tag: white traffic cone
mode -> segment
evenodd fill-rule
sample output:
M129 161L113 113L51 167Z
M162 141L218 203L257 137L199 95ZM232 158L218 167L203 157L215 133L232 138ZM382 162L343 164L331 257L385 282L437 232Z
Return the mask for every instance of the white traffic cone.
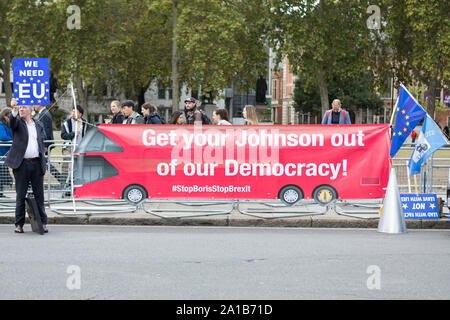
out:
M387 189L383 203L381 215L378 226L378 232L389 233L406 233L407 231L406 225L403 214L402 209L401 201L396 178L395 169L391 168L390 176Z

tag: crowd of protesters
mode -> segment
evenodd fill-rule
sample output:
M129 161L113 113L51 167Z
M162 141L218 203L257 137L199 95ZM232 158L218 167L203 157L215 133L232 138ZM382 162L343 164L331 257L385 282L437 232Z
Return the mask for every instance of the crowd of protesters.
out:
M111 102L110 107L113 117L105 122L112 124L160 124L183 125L190 125L197 124L210 125L214 124L219 125L231 125L228 112L225 108L218 108L213 111L212 119L202 110L198 108L196 98L190 97L184 100L185 106L184 111L174 111L167 122L158 114L158 108L150 103L145 103L141 106L141 110L142 115L136 111L137 107L133 101L127 100L121 103L117 99ZM247 125L258 125L256 109L253 105L246 105L243 110L243 116Z

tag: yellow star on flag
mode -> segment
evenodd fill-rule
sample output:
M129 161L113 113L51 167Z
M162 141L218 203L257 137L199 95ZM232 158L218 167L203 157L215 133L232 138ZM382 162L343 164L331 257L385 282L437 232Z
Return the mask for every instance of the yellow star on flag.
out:
M408 120L409 118L409 116L405 116L405 119Z
M403 209L407 209L408 208L407 204L403 204L402 207Z
M409 126L409 122L406 122L406 125Z
M406 132L407 130L407 128L402 129Z
M402 132L398 132L398 135L402 135Z
M405 114L405 110L402 110L402 113Z
M41 100L38 100L38 103L41 103Z
M23 79L23 82L26 83L26 81L27 80Z
M31 78L30 76L30 80L33 80L32 76Z
M432 204L430 204L430 208L433 209L435 208L435 206L432 202Z

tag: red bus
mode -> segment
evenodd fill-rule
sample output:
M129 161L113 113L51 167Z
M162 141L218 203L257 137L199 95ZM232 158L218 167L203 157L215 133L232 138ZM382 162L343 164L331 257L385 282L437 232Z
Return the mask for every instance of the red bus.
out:
M124 199L135 204L147 199L257 200L278 199L291 206L302 199L313 199L320 204L327 204L338 199L371 199L384 197L391 165L389 157L390 140L389 125L301 125L279 126L189 126L155 125L113 125L105 124L90 130L74 151L74 198Z

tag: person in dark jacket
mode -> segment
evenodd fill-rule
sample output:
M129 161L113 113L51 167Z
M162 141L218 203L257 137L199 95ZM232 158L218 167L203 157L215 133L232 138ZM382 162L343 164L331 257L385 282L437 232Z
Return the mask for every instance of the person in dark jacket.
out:
M6 156L10 149L10 146L1 146L0 149L0 197L4 197L3 192L3 185L12 185L13 181L8 168L4 163ZM0 143L5 144L10 143L12 139L12 134L10 128L8 127L9 119L11 112L11 108L4 108L0 113Z
M121 110L121 106L120 102L121 101L115 100L111 102L110 108L112 113L113 113L113 117L110 123L113 124L122 124L124 119L124 116Z
M46 134L46 140L54 140L53 130L52 117L50 113L46 107L44 106L35 106L34 108L37 113L36 119L37 119L42 123L44 130ZM45 143L44 144L45 148L49 148L48 147L51 143L52 142L47 142Z
M163 124L162 120L157 112L157 108L156 107L149 103L144 103L141 108L141 111L144 116L145 122L143 123L148 124Z
M86 133L90 128L86 121L82 118L84 113L84 109L78 105L76 107L77 111L76 113L75 108L72 111L72 116L64 121L61 130L61 135L62 139L72 141L77 135L76 144L78 145L83 137L84 137ZM77 127L77 129L75 133L75 123Z
M44 142L45 150L47 157L48 155L48 149L50 145L54 143L53 125L51 113L49 111L45 106L40 105L34 107L37 112L36 119L42 123L44 130L46 134L46 138L47 142ZM53 164L50 163L50 173L57 179L61 186L63 186L65 182L65 178L62 175L56 168Z
M16 200L15 219L16 233L23 233L23 226L25 222L25 199L30 182L32 188L43 226L44 232L48 232L47 225L47 217L44 205L44 186L43 182L46 169L46 160L44 147L45 133L43 126L40 122L32 118L32 106L17 106L17 101L12 98L11 105L13 109L9 122L9 126L12 132L13 142L7 157L5 164L12 168L16 184Z
M212 123L208 116L201 110L197 109L197 101L194 97L190 97L185 99L185 110L184 108L186 123L190 125L193 124L197 125L201 124L205 124L207 125Z

